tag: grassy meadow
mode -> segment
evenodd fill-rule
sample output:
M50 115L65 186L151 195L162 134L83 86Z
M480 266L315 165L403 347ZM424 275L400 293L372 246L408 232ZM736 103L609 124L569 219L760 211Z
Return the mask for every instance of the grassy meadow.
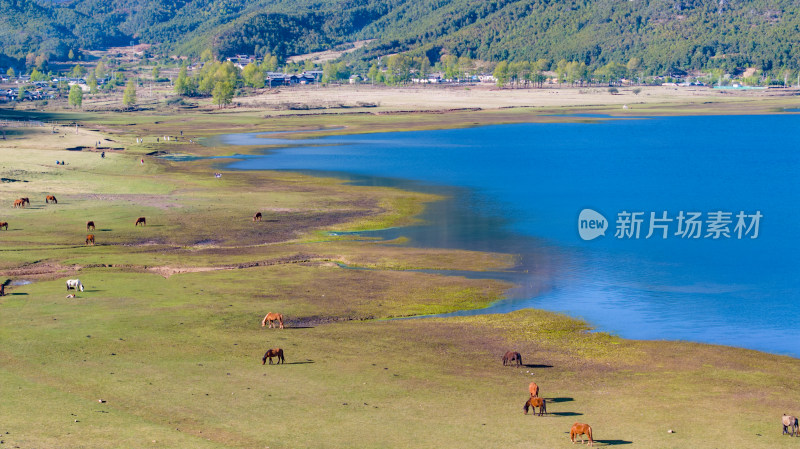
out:
M173 162L145 155L153 151L207 155L257 151L253 148L212 148L189 142L222 132L348 127L330 132L364 132L532 120L532 111L505 111L268 119L254 111L51 115L39 119L81 122L77 135L73 126L10 129L0 145L0 220L9 222L8 231L0 230L0 278L16 281L0 300L0 447L39 448L358 448L569 447L569 428L576 421L592 424L596 446L656 448L796 448L800 440L780 435L781 413L800 414L800 360L735 348L670 341L631 341L590 329L586 323L562 315L535 310L465 318L391 319L482 307L498 299L509 286L503 282L423 273L409 269L501 270L514 268L514 255L406 247L400 244L329 234L333 232L407 225L436 196L385 188L348 185L340 181L285 172L224 171L221 179L212 176L221 160ZM522 415L530 381L536 381L548 403L546 416ZM286 330L261 328L260 319L269 311L284 313ZM285 349L285 365L261 365L262 354L273 346ZM500 359L506 350L520 351L525 365L505 368ZM86 289L66 299L65 279L80 278ZM155 143L155 137L182 132L180 140ZM14 210L12 201L29 196L31 207ZM133 227L138 216L147 217L147 227ZM96 246L84 245L87 232L95 235ZM45 195L56 195L59 204L44 204ZM263 222L252 222L255 211L263 212ZM94 220L97 229L86 232L87 220Z

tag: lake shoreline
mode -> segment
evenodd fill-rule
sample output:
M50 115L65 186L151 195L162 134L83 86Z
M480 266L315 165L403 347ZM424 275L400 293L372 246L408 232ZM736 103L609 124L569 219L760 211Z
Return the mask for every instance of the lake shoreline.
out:
M462 211L455 214L457 204L475 203L475 199L465 199L477 193L464 186L448 187L437 184L427 184L419 179L415 180L406 180L383 178L381 174L370 176L370 168L364 168L357 174L349 173L346 164L341 170L316 172L312 169L297 169L284 165L276 155L293 160L290 154L304 150L323 151L323 154L334 154L338 151L351 152L349 137L336 135L336 139L311 139L302 137L310 130L293 134L301 139L278 139L272 142L269 134L254 133L238 136L228 136L221 139L229 144L240 144L249 145L253 151L258 152L258 148L253 144L262 140L270 144L264 152L266 158L249 158L226 166L242 170L253 169L253 163L260 169L280 169L327 177L332 176L358 184L367 182L371 185L379 185L408 190L422 191L448 197L446 204L431 203L421 217L426 224L387 231L375 231L364 234L374 238L380 238L390 241L400 238L409 239L407 245L428 248L453 248L473 250L486 250L514 254L516 258L521 255L519 245L528 246L535 249L526 252L526 259L554 259L559 252L548 245L532 244L544 236L513 233L506 227L510 225L509 217L492 217L480 216L465 206ZM488 313L506 313L522 307L535 307L575 315L573 311L563 309L563 305L556 306L544 304L542 295L552 297L552 280L542 279L534 273L517 276L512 294L507 294L506 299L493 304L486 310L457 311L450 314L455 316ZM464 237L453 238L460 233L446 228L460 222L479 223L489 227L483 231L482 236L492 243L487 246L486 242L478 244ZM681 333L679 339L714 344L733 344L725 340L729 332L724 328L719 328L704 338L702 331L694 331L694 336ZM776 354L797 356L793 348L782 347L768 348L769 344L756 340L739 343L739 347L761 350ZM591 314L578 316L595 324L599 330L614 332L629 338L643 338L629 336L631 324L621 327L607 327L608 316L604 321L596 323ZM354 136L353 143L365 138L367 142L375 138L383 140L383 134L367 135ZM705 282L715 283L710 280L688 281L688 287L675 286L675 291ZM664 339L675 333L664 330L664 336L657 335L644 337L648 339ZM447 235L447 242L429 237ZM522 267L527 274L528 270L525 261L520 258L522 264L516 268ZM393 134L392 139L406 139L403 134ZM504 273L502 279L509 281L509 273ZM501 242L515 241L513 247ZM718 116L727 122L729 116ZM508 125L511 130L520 125ZM674 288L671 284L663 288ZM684 325L687 329L691 327L688 323ZM544 258L542 251L549 255ZM647 322L653 321L645 316ZM432 132L425 132L426 137ZM655 332L649 330L650 336ZM648 117L637 117L644 120ZM698 324L698 328L706 327ZM568 119L576 117L562 117ZM529 244L522 243L529 240Z
M592 330L585 322L539 309L473 317L390 320L386 318L484 306L500 296L508 284L415 272L409 269L506 270L516 264L509 255L464 251L421 249L329 234L342 229L369 229L408 225L434 197L391 189L342 185L340 180L276 171L223 170L222 178L213 178L218 161L169 162L145 154L156 150L209 156L214 151L183 141L154 143L154 138L178 129L176 124L134 114L120 114L90 123L114 133L74 135L74 127L24 140L19 133L0 146L0 157L22 182L4 183L0 198L6 202L29 191L34 208L10 209L1 217L12 225L0 234L4 244L2 266L23 270L52 269L13 289L0 302L4 323L0 392L9 400L2 410L6 444L30 447L105 448L112 434L117 446L214 448L289 447L407 447L409 432L432 447L461 448L482 440L509 447L553 448L565 444L565 433L576 419L593 425L598 441L646 448L723 446L735 449L793 447L794 439L781 436L777 424L782 413L797 413L800 359L740 348L676 341L636 341ZM216 124L206 130L206 115L173 117L187 135L211 135L222 128L291 127L294 119L278 125L214 113ZM105 154L63 151L79 138L111 137L127 150ZM538 382L551 415L541 418L521 414L530 380ZM260 329L259 321L267 311L283 311L288 329ZM287 365L260 365L265 348L279 346L286 350ZM64 278L80 277L88 289L76 298L64 299ZM97 246L83 246L88 217L98 222ZM524 366L503 367L500 357L510 349L523 354ZM59 196L59 205L42 205L44 191ZM381 127L412 127L397 116ZM132 227L138 215L147 215L148 228ZM337 263L378 269L344 271ZM251 221L256 207L264 211L264 222ZM274 433L263 432L266 412ZM443 122L459 122L463 114L443 118ZM70 165L55 167L52 160L64 158ZM58 234L47 227L54 222L60 225ZM145 145L134 143L145 134Z

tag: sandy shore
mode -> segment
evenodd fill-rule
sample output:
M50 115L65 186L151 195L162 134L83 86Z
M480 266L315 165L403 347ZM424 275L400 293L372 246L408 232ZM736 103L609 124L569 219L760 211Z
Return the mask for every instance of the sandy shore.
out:
M234 101L237 106L281 110L291 106L300 110L307 107L311 109L355 108L367 105L380 110L404 110L413 111L458 109L469 108L494 109L514 107L534 107L547 108L616 105L634 108L638 105L651 104L700 104L708 102L753 101L775 99L797 93L791 90L725 92L706 87L683 87L651 86L618 88L619 93L612 95L604 87L523 89L499 88L492 86L417 86L392 88L363 85L322 86L295 86L267 91L251 96L238 98ZM634 89L641 89L637 95Z

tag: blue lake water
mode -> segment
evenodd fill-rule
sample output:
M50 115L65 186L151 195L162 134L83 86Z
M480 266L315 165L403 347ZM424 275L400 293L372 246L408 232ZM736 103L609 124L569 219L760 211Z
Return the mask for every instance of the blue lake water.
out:
M800 114L761 116L670 117L578 123L497 125L464 129L340 136L301 140L266 138L253 134L220 136L213 145L287 145L256 157L248 156L233 163L228 168L297 170L346 177L362 184L391 185L446 194L451 199L430 205L424 225L378 232L382 237L408 236L411 245L509 252L521 255L519 268L497 276L514 281L519 287L509 292L509 299L495 304L487 312L503 312L529 307L558 311L586 319L599 329L636 339L673 339L725 344L800 357L800 289L800 240L797 236L800 213L797 202L800 197ZM582 209L593 209L605 217L606 234L590 241L580 238L577 219ZM617 220L632 212L642 212L640 236L616 238ZM677 235L680 213L699 212L700 238ZM647 238L652 211L656 219L653 235ZM743 211L741 239L736 226ZM729 234L711 232L713 224ZM715 212L731 213L717 219Z

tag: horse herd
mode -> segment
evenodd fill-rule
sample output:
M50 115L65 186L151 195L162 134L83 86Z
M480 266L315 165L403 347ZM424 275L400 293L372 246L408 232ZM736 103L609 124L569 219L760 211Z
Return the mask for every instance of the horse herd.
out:
M13 203L13 208L23 208L27 205L30 205L30 200L26 197L17 199ZM87 234L85 241L85 244L91 246L95 245L95 234ZM44 201L48 204L58 204L57 198L52 195L47 195ZM134 226L146 226L146 217L138 217L135 222ZM96 227L94 220L89 220L86 224L87 231L94 231ZM9 223L4 221L0 221L0 229L8 230Z
M94 246L95 242L95 234L87 234L85 242L86 245ZM94 231L96 228L95 222L93 220L89 220L86 224L87 231ZM135 227L140 225L142 226L146 226L146 217L139 217L135 222Z
M269 328L277 328L284 329L283 315L279 313L268 312L261 322L261 326L264 327L269 323ZM273 364L273 357L277 358L277 364L281 364L285 363L283 348L272 348L266 352L262 359L262 365L266 364L267 359L269 359L269 364ZM273 324L277 321L278 325Z
M539 397L539 386L534 382L529 383L529 390L530 396L522 407L526 416L531 409L532 413L536 417L536 408L539 407L539 417L546 413L546 400ZM593 445L592 427L587 424L575 422L570 430L570 439L574 444L576 436L580 437L581 444L583 444L583 435L587 436L589 446ZM800 436L800 428L797 417L785 414L782 417L782 421L783 435L787 434L791 436ZM522 366L522 359L519 352L507 351L504 355L502 359L504 366Z
M546 413L546 399L539 397L539 386L534 382L530 382L529 387L530 396L523 406L524 414L528 414L529 408L532 413L536 417L536 408L539 408L539 417ZM592 428L589 424L575 422L571 428L570 433L570 439L574 444L576 436L580 438L580 443L583 444L585 434L589 446L593 446ZM798 418L784 414L782 418L783 433L792 436L800 436L798 428ZM270 312L263 318L261 323L262 327L277 328L284 329L283 314ZM269 364L273 365L273 358L277 358L277 364L285 364L284 352L282 348L270 348L262 358L262 366L269 360ZM521 354L514 351L507 351L502 358L503 366L523 366ZM71 279L66 281L67 290L84 291L84 287L79 279ZM28 197L16 199L13 204L14 208L24 208L26 204L31 205ZM85 241L87 245L95 245L95 234L88 234ZM138 217L133 226L146 226L146 217ZM47 195L45 200L47 204L57 204L57 199L52 195ZM96 230L95 221L91 220L86 223L87 231ZM257 212L253 217L253 222L262 221L262 212ZM8 222L0 222L0 228L8 229Z
M540 408L538 416L542 416L547 413L546 406L547 400L539 396L539 387L535 382L531 382L528 387L530 395L523 406L524 414L527 415L529 410L532 410L532 414L536 417L536 407ZM583 434L587 437L589 446L593 446L592 428L588 424L575 422L570 430L570 440L575 444L575 437L578 436L582 445L584 441ZM504 355L502 359L504 366L522 366L522 358L520 352L511 351L507 351Z

